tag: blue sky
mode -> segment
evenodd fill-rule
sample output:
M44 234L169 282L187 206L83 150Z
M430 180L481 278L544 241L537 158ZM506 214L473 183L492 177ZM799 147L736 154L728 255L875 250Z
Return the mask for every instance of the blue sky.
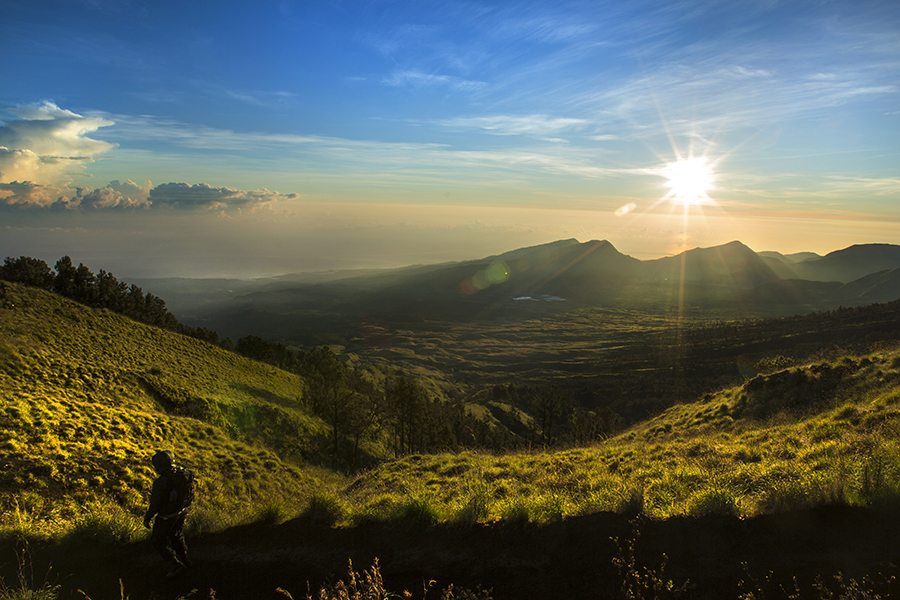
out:
M563 238L607 239L626 254L645 259L739 239L756 250L829 252L856 243L900 243L900 5L895 1L743 1L528 2L386 1L177 2L125 0L33 0L0 5L0 33L5 41L0 73L0 255L34 255L53 263L62 254L121 276L256 276L318 269L400 265L472 258ZM701 172L676 186L671 165L696 165Z

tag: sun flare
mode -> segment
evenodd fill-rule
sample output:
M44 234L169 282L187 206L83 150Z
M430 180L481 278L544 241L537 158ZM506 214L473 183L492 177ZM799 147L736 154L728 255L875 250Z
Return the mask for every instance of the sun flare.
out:
M713 189L714 180L713 165L704 158L688 158L669 163L659 173L668 179L667 186L671 189L664 197L687 207L708 204L711 200L707 191Z

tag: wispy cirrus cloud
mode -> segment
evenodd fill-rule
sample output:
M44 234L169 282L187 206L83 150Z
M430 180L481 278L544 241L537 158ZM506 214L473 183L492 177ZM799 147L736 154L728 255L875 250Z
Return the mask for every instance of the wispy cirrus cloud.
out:
M535 115L497 115L474 117L459 117L439 122L444 126L452 129L467 130L477 130L496 135L531 135L543 137L559 134L564 131L570 131L582 128L589 123L585 119L560 117L552 117L547 115L537 114Z
M463 92L480 90L488 85L485 81L469 80L449 75L436 75L414 70L397 70L382 79L382 83L388 86L402 88L445 87L455 91Z
M591 125L587 120L543 115L495 115L488 117L462 118L436 123L448 131L480 131L489 135L526 137L528 143L517 143L515 148L462 148L447 143L415 142L392 142L282 133L247 132L196 126L147 116L109 115L116 123L117 140L128 140L131 145L141 145L149 141L168 145L172 161L196 152L208 157L207 151L236 153L258 163L264 162L272 169L288 169L299 175L309 173L322 180L337 175L342 183L355 179L368 181L368 186L436 184L456 185L461 180L495 183L497 174L503 173L503 180L530 180L543 176L574 176L590 179L621 176L630 173L644 176L644 171L609 165L609 153L593 143L588 146L564 143L567 136ZM179 203L180 207L199 205L212 190L199 188L184 191L169 187L168 191L188 194ZM600 140L618 139L610 134L599 135ZM164 203L168 197L159 189L159 200ZM230 199L236 205L240 195Z
M258 90L244 91L231 90L226 92L229 97L247 104L255 106L266 107L281 104L287 101L293 100L297 96L295 93L283 91L262 91Z
M869 193L876 196L897 198L895 197L900 197L900 177L856 177L836 175L829 175L827 178L828 187L843 194L862 191Z
M749 127L756 128L818 114L860 100L883 100L898 93L897 77L900 72L900 41L892 31L880 31L863 15L859 21L849 14L841 20L817 19L806 21L789 37L759 36L755 25L734 29L729 37L707 35L695 40L674 43L664 27L648 33L647 41L635 55L641 61L642 70L602 88L583 90L573 104L602 120L606 119L639 138L645 138L650 130L644 126L665 120L675 134L687 134L699 130L726 132ZM788 9L774 6L767 8L757 5L755 13Z

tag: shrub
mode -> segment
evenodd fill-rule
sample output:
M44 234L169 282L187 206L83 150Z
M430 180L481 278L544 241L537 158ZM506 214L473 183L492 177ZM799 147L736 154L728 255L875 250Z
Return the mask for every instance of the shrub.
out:
M270 499L262 503L258 508L258 512L256 520L272 525L282 523L290 518L290 509L284 501L280 499Z
M500 517L505 521L515 524L522 524L530 522L532 517L532 512L528 503L523 499L519 497L515 497L506 500L501 504L499 509Z
M115 504L107 502L95 502L87 505L82 513L77 516L62 538L64 542L73 543L84 540L96 540L108 543L127 543L135 540L144 535L144 531L140 519Z
M534 497L531 502L531 514L533 519L540 522L545 522L562 519L567 514L568 500L563 494L556 490L552 490L548 492Z
M19 498L14 498L12 509L4 513L0 519L0 540L11 539L20 542L28 542L47 537L46 524L37 519L24 507L20 506Z
M665 571L667 556L663 553L661 563L658 569L639 565L636 558L636 546L641 534L640 530L641 518L632 519L632 537L623 542L618 538L613 538L618 550L618 555L612 561L619 574L621 582L621 592L626 600L637 600L645 598L653 598L658 600L690 597L690 591L693 587L689 581L677 586L671 579L665 579Z
M431 501L423 497L416 497L396 505L391 519L409 528L420 528L432 526L440 520L440 516L437 509Z
M470 525L485 520L489 517L491 496L491 489L486 483L482 482L478 484L467 486L467 498L465 502L456 512L452 520L457 523Z
M333 494L326 492L317 492L310 499L305 510L300 514L300 518L319 524L326 526L332 526L343 521L349 513L349 509L343 501Z
M618 497L614 507L615 512L628 516L636 516L644 512L645 497L643 487L638 485L632 485L622 490Z
M758 505L761 512L766 513L770 513L787 511L804 508L808 505L808 499L805 491L800 483L792 480L783 480L775 482L764 491Z
M735 498L732 492L726 489L711 488L702 491L693 498L688 507L687 511L690 516L698 517L712 515L740 516L740 510L739 503Z

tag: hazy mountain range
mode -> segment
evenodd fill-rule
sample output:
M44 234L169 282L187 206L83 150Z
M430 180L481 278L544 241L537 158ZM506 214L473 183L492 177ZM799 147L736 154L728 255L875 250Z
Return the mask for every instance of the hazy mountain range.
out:
M370 318L411 323L499 318L534 317L544 314L595 306L660 311L718 311L735 317L784 315L900 300L900 246L885 244L856 245L821 256L811 253L784 255L774 252L757 253L738 241L710 248L697 248L672 257L642 261L621 253L608 241L581 242L568 239L472 261L409 267L394 270L304 274L257 280L141 280L136 283L166 299L170 309L186 323L207 326L231 337L256 333L290 337L293 331L345 326L348 321Z

